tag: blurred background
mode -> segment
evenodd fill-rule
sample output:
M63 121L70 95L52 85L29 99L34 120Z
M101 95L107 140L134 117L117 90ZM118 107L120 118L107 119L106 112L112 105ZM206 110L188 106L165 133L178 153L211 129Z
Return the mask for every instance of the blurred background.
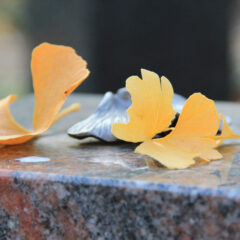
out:
M169 78L173 85L176 92L188 97L192 92L201 92L211 98L219 100L227 100L240 101L240 0L203 0L199 1L189 0L75 0L68 1L62 0L41 1L37 0L0 0L0 98L12 93L24 95L32 91L30 67L30 60L32 48L44 41L57 44L69 45L76 49L77 53L87 60L91 75L78 89L79 92L101 93L108 91L115 91L119 88L124 86L126 78L132 75L140 75L140 68L145 68L156 72Z

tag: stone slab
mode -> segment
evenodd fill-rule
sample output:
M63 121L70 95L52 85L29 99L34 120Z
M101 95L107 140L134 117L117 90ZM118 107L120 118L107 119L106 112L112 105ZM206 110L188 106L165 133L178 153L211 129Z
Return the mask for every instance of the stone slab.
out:
M151 159L134 153L135 144L128 143L106 144L93 139L79 140L70 138L66 133L67 128L79 120L83 119L93 112L102 96L94 95L78 94L69 98L66 104L77 101L83 105L81 111L68 116L55 125L46 133L32 141L21 145L0 148L0 239L218 239L240 239L240 141L228 141L219 149L225 158L219 161L214 161L207 165L200 162L191 168L184 170L168 170L164 168L151 167ZM33 103L33 96L29 96L14 103L12 110L17 119L26 126L30 126ZM239 114L240 104L234 103L218 102L217 106L220 112L231 116L233 122L232 126L238 133L240 128ZM49 160L44 162L22 162L17 159L31 156L45 158Z

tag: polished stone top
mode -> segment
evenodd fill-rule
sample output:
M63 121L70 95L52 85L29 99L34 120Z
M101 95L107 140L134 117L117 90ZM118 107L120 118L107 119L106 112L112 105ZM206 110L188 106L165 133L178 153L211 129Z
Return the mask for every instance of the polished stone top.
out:
M81 110L66 117L59 122L46 133L32 141L21 145L4 147L0 151L0 171L4 171L33 172L49 174L61 174L73 176L106 179L141 181L145 183L155 183L212 188L218 188L239 189L240 183L240 140L228 141L219 148L224 157L221 161L214 161L209 164L199 163L191 168L184 170L169 170L165 168L156 168L149 157L140 155L133 152L137 144L134 144L121 142L112 144L104 143L94 139L77 140L70 137L66 134L67 129L76 122L82 120L91 114L96 108L102 96L100 95L94 95L78 94L69 98L66 105L75 102L81 103ZM12 107L12 111L15 116L23 125L31 127L33 100L32 95L14 103ZM240 132L240 119L239 114L240 108L240 104L234 103L223 103L217 103L218 111L232 117L232 127L236 132ZM41 157L32 161L31 163L31 159L21 159L25 157ZM43 163L40 158L47 158Z
M20 145L2 147L0 153L0 239L151 239L240 239L240 141L229 141L221 146L220 151L223 155L223 159L206 164L200 162L191 168L184 170L170 170L153 166L151 158L134 153L135 144L121 142L111 144L92 139L78 140L70 137L65 133L69 127L78 121L82 120L94 112L102 96L96 95L76 94L67 99L66 106L76 101L82 104L81 110L66 117L52 127L49 131L30 142ZM31 127L33 103L33 96L28 96L15 102L12 107L13 114L20 123L27 127ZM232 128L240 134L240 104L235 103L217 102L218 111L232 118Z

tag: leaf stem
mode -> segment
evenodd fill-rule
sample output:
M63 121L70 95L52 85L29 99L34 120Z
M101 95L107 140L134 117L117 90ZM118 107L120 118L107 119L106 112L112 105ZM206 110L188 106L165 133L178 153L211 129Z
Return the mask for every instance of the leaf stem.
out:
M73 112L77 112L80 108L80 104L76 103L73 104L68 107L64 109L59 113L58 113L53 122L53 124L54 124L61 119L67 115Z

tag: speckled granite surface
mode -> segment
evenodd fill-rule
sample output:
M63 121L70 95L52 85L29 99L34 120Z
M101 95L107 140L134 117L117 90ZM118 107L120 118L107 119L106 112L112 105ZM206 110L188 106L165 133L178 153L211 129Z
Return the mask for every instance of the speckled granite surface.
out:
M0 148L0 239L126 239L240 239L240 142L227 142L220 150L224 156L223 160L206 165L199 163L191 169L174 171L152 166L151 159L133 153L134 144L105 144L92 140L78 141L67 136L64 131L75 122L89 115L94 110L101 96L74 95L68 103L75 101L82 102L82 109L79 113L73 114L55 125L51 130L37 139L23 145ZM13 106L13 111L18 119L28 127L31 120L32 97L28 97L20 101ZM233 119L233 125L235 129L240 129L239 104L219 103L218 107L222 113L230 115ZM31 156L48 158L46 162L22 162L17 159Z

